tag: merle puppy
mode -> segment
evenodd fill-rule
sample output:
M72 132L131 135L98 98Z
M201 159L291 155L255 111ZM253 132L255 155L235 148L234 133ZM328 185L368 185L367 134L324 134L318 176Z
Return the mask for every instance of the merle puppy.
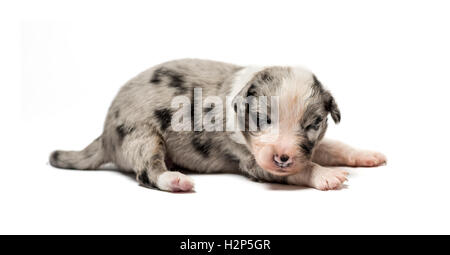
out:
M109 109L102 134L82 151L54 151L50 157L51 165L59 168L80 169L95 169L106 163L114 163L121 170L136 172L137 181L142 185L168 191L191 191L194 187L194 180L176 170L182 168L201 173L226 172L240 172L255 180L308 186L322 190L339 189L346 180L347 171L326 166L377 166L386 162L386 157L379 153L354 149L342 143L323 139L327 126L327 118L329 114L336 124L340 121L341 115L335 100L312 73L302 68L286 67L244 67L226 63L194 59L184 59L164 63L146 70L129 81L122 87ZM258 97L263 98L274 97L275 101L262 101L270 111L253 110L254 100L238 100ZM201 125L208 122L212 125Z

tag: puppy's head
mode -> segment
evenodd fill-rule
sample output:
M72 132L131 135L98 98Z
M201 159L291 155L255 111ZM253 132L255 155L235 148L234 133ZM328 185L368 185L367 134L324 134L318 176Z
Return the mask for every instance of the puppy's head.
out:
M253 154L259 166L269 172L276 175L289 175L301 171L310 161L315 148L326 132L328 114L332 117L335 123L339 123L341 117L339 109L331 93L325 89L316 77L310 72L301 68L270 67L257 72L237 95L233 101L238 118L245 141Z

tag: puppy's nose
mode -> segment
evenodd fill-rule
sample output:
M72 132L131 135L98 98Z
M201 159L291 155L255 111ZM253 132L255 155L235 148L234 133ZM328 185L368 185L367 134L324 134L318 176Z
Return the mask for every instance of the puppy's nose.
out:
M285 154L281 155L280 158L281 162L283 162L283 163L289 160L289 156Z
M280 167L287 167L291 165L292 161L290 157L286 154L282 154L280 157L278 154L275 154L273 158L273 160L276 165Z

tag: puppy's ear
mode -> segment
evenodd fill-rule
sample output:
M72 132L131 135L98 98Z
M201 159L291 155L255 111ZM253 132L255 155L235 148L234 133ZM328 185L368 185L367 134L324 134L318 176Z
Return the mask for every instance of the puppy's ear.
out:
M329 91L324 88L320 81L319 81L315 75L313 75L313 79L314 81L313 86L314 90L318 92L321 96L323 101L324 107L327 112L331 114L333 121L337 124L340 122L341 118L341 114L337 104L336 103L334 98Z
M322 95L323 95L323 99L325 110L329 112L334 122L337 124L340 122L341 118L341 114L337 104L334 98L329 91L324 91Z

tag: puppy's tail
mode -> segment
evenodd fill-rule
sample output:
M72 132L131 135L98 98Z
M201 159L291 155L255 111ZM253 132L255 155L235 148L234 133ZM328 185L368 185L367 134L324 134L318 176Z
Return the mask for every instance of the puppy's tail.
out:
M52 166L60 168L73 169L96 169L105 162L104 158L104 154L102 146L102 137L100 136L84 149L80 151L62 151L58 150L51 153L49 161Z

